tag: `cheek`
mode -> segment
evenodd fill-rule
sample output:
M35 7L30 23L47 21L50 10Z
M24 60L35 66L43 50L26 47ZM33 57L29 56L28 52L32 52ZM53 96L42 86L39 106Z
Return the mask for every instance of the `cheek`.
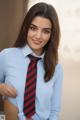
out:
M49 40L50 38L50 34L49 36L45 36L44 39L44 41L46 44Z
M27 35L27 39L32 37L34 35L34 31L33 33L31 30L29 30Z

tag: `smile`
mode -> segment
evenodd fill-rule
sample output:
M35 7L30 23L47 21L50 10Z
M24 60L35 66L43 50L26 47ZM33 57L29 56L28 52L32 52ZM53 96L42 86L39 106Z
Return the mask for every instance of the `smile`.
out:
M42 43L42 41L34 40L33 39L34 44L38 44L37 45Z

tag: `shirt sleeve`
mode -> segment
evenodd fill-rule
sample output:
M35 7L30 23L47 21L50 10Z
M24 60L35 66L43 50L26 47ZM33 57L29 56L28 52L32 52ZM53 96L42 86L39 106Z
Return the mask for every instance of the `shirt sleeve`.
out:
M61 98L62 84L63 76L63 72L62 68L60 64L58 64L55 71L55 82L53 88L53 95L51 101L51 110L49 120L59 120L59 115L61 103Z
M1 53L0 51L0 83L4 82L5 78L5 65L4 58L5 54L4 56L4 49Z

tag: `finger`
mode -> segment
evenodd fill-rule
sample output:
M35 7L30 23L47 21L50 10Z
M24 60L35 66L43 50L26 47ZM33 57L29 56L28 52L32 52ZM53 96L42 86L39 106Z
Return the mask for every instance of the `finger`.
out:
M11 88L11 93L15 96L17 96L17 92L15 88L11 87L10 90Z
M8 95L11 97L16 97L17 95L17 94L16 90L12 87L9 87L8 85L7 92L8 90Z

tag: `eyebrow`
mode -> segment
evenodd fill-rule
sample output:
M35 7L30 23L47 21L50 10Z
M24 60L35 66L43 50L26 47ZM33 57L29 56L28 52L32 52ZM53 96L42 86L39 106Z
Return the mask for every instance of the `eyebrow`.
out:
M44 29L51 30L51 27L44 27L46 28L41 28ZM37 25L33 24L32 24L29 26L38 27Z

